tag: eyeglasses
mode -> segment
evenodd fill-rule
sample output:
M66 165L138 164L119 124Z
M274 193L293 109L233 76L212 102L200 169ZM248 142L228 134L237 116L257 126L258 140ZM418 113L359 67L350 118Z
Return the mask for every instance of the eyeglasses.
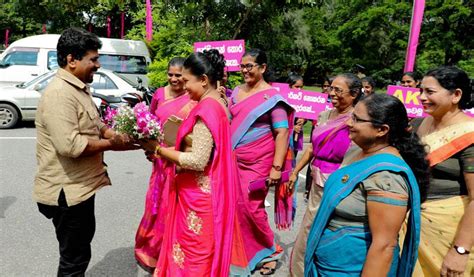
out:
M351 117L352 122L355 123L364 123L366 122L378 124L384 124L382 123L381 122L376 120L372 120L362 119L358 117L354 114L352 114Z
M329 92L334 91L336 95L340 96L344 93L344 89L342 89L337 87L329 86L328 91Z
M251 71L253 67L256 67L260 65L256 63L248 63L246 64L240 64L240 68L241 70L246 69L247 71Z

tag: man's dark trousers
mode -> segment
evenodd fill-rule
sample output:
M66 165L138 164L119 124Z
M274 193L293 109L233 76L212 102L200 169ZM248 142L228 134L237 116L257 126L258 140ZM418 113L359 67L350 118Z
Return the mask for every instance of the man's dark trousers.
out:
M57 276L84 276L91 258L91 242L95 232L95 224L94 203L95 195L85 201L73 206L69 207L66 200L64 191L61 190L58 201L58 206L51 206L38 203L39 211L49 219L52 219L55 229L57 238L59 245L60 259Z

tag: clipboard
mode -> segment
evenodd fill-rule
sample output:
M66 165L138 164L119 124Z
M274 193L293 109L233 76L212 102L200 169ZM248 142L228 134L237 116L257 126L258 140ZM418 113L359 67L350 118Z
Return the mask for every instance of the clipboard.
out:
M249 184L248 189L250 193L256 191L265 189L267 187L268 177L264 177L266 178L262 178L255 180L251 181ZM286 170L288 171L283 171L281 177L281 182L284 183L289 181L289 178L291 174L291 170Z
M172 115L166 121L163 125L164 143L168 146L175 146L176 142L177 134L180 126L183 120L183 119L179 118L179 117Z

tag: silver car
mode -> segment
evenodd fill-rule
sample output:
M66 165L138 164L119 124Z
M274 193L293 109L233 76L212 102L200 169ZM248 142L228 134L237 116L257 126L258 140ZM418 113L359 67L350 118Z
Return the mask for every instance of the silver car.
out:
M39 100L43 91L55 75L56 70L52 70L28 82L14 86L6 87L0 87L0 129L5 129L14 127L20 121L34 121ZM135 85L112 71L101 69L95 73L93 82L91 86L96 94L119 97L127 93L135 93L142 96L142 92L136 89Z

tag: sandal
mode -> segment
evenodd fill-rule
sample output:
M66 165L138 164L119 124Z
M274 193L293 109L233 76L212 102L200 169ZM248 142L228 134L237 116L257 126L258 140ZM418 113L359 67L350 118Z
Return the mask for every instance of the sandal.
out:
M274 274L276 270L277 263L276 261L272 261L263 265L260 269L260 274L263 275L272 275ZM275 263L275 265L274 267L266 266L271 263ZM262 273L262 269L266 271L264 271Z

